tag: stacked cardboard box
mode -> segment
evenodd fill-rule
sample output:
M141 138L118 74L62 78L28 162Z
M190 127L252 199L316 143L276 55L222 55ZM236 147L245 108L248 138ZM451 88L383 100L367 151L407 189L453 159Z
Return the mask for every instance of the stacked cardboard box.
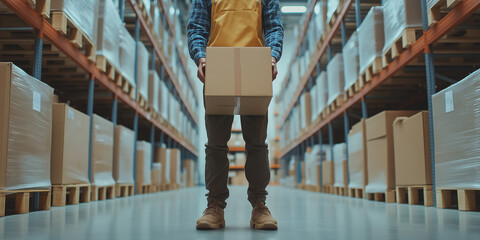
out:
M161 186L162 190L167 190L168 186L170 182L170 150L164 147L156 147L155 150L155 156L154 161L161 164Z
M183 166L184 171L186 174L186 187L193 187L196 185L195 180L195 167L196 165L194 160L190 159L186 159L185 161L184 159Z
M134 163L133 159L134 155L134 151L135 135L133 131L123 126L119 125L115 127L114 156L113 175L115 180L117 184L134 184L133 169Z
M385 45L383 51L384 52L389 49L396 40L404 33L405 29L410 28L416 28L418 29L422 27L422 13L421 2L417 0L388 0L383 5L384 23ZM408 39L409 41L413 41L412 39ZM408 35L404 35L405 37Z
M348 188L357 188L364 189L368 182L367 159L367 151L366 128L366 120L362 119L361 121L353 126L348 135L348 144L349 164L348 166L350 179L349 183Z
M160 95L160 79L156 71L151 70L149 73L148 90L148 103L153 110L158 113L160 113L160 109L159 105L160 99L159 93Z
M151 167L152 163L151 161L152 147L150 143L145 141L137 141L137 150L136 167L136 171L135 182L136 188L141 187L147 185L151 185L152 181L151 180Z
M170 180L169 187L172 189L178 189L181 182L181 165L180 154L180 150L176 148L173 148L169 149L170 153L169 164L170 170L169 168L170 176Z
M357 30L358 34L359 54L359 62L360 72L362 73L373 63L380 60L381 65L381 58L383 51L384 44L383 7L372 7L362 23Z
M138 48L137 55L137 90L139 94L143 97L145 101L149 100L149 63L150 55L144 44L140 41L137 44L137 50ZM138 100L138 95L137 98Z
M122 26L119 31L119 34L115 36L120 38L115 40L119 43L120 50L119 48L119 60L120 66L119 70L126 81L132 86L136 89L136 84L134 80L135 74L135 62L136 54L135 56L136 43L134 39L125 27Z
M116 7L111 0L99 0L98 27L96 46L97 48L97 56L100 55L105 57L116 69L121 67L119 59L120 58L119 51L120 50L119 39L118 39L122 32L123 22L120 18Z
M340 144L335 144L334 149L334 172L335 170L334 177L335 180L334 185L336 187L340 187L344 188L346 187L348 182L347 167L347 160L346 162L347 156L346 147L345 143L338 143Z
M346 91L355 84L358 78L359 74L359 55L358 36L356 31L355 31L345 45L342 52L343 56L345 83L344 90Z
M161 190L162 178L162 167L161 163L157 162L152 163L151 178L152 185L154 189L153 191L156 192Z
M328 90L328 105L332 104L337 98L342 98L343 94L344 84L344 76L343 57L341 53L337 53L328 64L327 67Z
M113 164L114 142L114 128L113 123L95 114L92 117L92 123L93 127L92 136L92 154L90 166L91 166L91 173L90 177L92 185L97 186L110 186L115 184L115 181L113 177ZM132 155L133 158L133 152Z

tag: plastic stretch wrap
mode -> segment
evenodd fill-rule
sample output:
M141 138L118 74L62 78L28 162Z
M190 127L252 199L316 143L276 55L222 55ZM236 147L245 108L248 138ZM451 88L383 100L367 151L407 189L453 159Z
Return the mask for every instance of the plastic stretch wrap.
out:
M51 178L52 184L59 185L89 183L88 170L89 137L90 121L90 117L62 103L53 103L53 109L52 132L52 146L51 169Z
M473 73L461 81L438 93L433 96L433 107L435 147L435 168L436 186L440 189L480 189L480 93L480 69Z
M406 28L422 28L422 22L421 1L415 0L389 0L383 5L384 23L385 43L383 51L384 52L399 38Z
M137 44L138 44L137 72L137 89L140 94L147 100L149 100L149 66L149 56L150 56L148 51L143 43L139 41Z
M30 76L16 66L11 63L0 63L0 103L0 148L0 190L9 190L39 188L44 188L49 189L51 185L50 178L51 139L52 129L52 107L53 89L47 85Z
M341 96L344 88L344 82L343 63L343 59L342 54L338 53L331 60L328 64L327 67L328 90L328 105L329 105L334 102L337 98Z
M361 120L361 122L353 126L348 136L348 143L349 165L349 173L350 179L348 187L351 188L364 188L367 183L366 168L366 146L365 125L365 120Z
M137 87L134 80L135 72L135 55L136 43L134 39L125 27L122 27L119 34L120 40L120 49L119 53L120 65L120 70L123 76L132 86Z
M159 87L160 87L159 91L161 94L159 97L159 101L160 101L159 105L162 117L168 120L169 111L169 107L170 93L165 82L166 81L160 80L160 84Z
M150 17L151 1L152 0L140 0L144 7L148 17Z
M120 19L116 5L113 4L111 0L99 0L98 26L97 39L97 55L101 55L105 57L114 67L119 68L121 67L119 59L119 48L120 44L119 37L121 35L121 31L123 27L123 21Z
M161 94L160 89L160 79L156 71L152 70L149 73L148 94L149 98L148 97L148 102L155 112L160 112L159 104L159 100L160 100L159 94Z
M98 15L98 10L99 0L51 0L51 5L50 7L52 11L58 10L63 11L76 26L78 28L91 40L94 45L96 45L97 24L96 23Z
M151 177L151 181L153 185L158 186L162 184L161 180L162 168L162 164L157 162L156 162L152 164Z
M313 122L315 121L319 114L318 111L317 104L318 99L317 94L317 84L316 84L314 85L313 86L311 90L310 88L311 102L311 117L310 121Z
M133 160L134 154L134 149L135 135L133 131L123 126L118 125L115 129L114 155L114 160L113 173L116 183L125 184L134 184L133 169L134 164Z
M350 87L354 85L358 78L359 74L359 56L358 37L357 32L354 32L349 39L345 45L342 52L343 56L345 83L344 90L347 91Z
M327 8L326 1L317 1L317 2L314 8L314 14L313 16L315 24L315 38L318 40L322 35L324 30L326 14Z
M313 146L311 151L310 153L306 153L305 160L305 165L306 185L316 185L319 183L319 179L320 175L317 171L317 166L321 165L320 164L320 146L318 145L314 145L316 146Z
M152 183L151 180L151 145L149 142L143 141L137 141L137 148L136 175L136 179L135 184L138 186L145 185L149 185Z
M343 170L346 170L344 165L345 165L347 157L346 147L345 143L339 143L334 146L334 162L335 162L334 166L335 172L335 184L333 184L337 187L344 187L346 183L346 175L343 173L347 173Z
M326 19L328 24L331 20L334 14L340 6L339 7L341 0L328 0L327 8L327 12Z
M358 34L359 50L359 60L360 72L364 72L369 65L373 62L375 58L382 56L384 44L384 39L383 8L378 6L372 7L366 17L357 30Z
M91 176L91 181L92 185L99 186L105 186L114 185L115 181L113 177L113 163L114 141L114 128L113 123L95 114L93 116L92 149Z

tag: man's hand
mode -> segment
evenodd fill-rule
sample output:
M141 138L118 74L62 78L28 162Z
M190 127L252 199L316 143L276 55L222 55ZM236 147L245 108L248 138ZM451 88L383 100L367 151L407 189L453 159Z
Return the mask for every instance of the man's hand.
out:
M271 58L272 64L272 81L274 81L275 80L278 73L277 68L277 60L273 57Z
M198 63L198 67L197 76L203 84L204 82L205 84L205 75L206 59L204 58L200 58Z

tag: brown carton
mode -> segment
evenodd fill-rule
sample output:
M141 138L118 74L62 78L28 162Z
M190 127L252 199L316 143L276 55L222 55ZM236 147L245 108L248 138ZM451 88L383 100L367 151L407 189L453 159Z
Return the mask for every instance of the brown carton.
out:
M83 113L74 109L63 103L53 103L52 147L51 170L51 178L52 184L60 185L89 183L88 170L89 137L90 121L90 117Z
M409 118L403 117L397 118L394 122L394 142L395 164L395 168L396 186L403 186L432 185L430 150L428 111L423 111Z
M151 176L151 181L154 186L159 186L163 183L161 181L162 167L161 163L154 162L152 165Z
M115 181L113 177L113 169L114 133L114 128L113 123L95 114L94 114L92 118L93 129L92 134L92 147L91 170L90 177L92 185L99 186L107 186L114 185Z
M183 163L184 168L184 172L186 172L186 185L187 187L191 187L195 186L195 181L194 177L195 169L195 162L191 159L185 159Z
M351 188L363 188L367 185L368 181L367 160L367 152L366 129L366 120L362 119L361 121L353 126L349 133L348 138L349 165L348 168L349 172L350 180L348 187Z
M393 122L398 117L408 117L418 112L415 111L384 111L366 120L367 155L368 160L367 164L368 178L368 183L366 187L366 193L384 192L388 189L395 189L395 167L394 163Z
M135 136L133 131L123 126L117 125L115 129L114 155L113 174L116 183L121 184L134 184L133 172L133 168L134 164L133 160L134 154L134 146Z
M323 162L322 171L322 180L323 185L333 185L334 183L334 161L325 161Z
M206 114L213 115L265 115L272 97L272 81L271 58L270 48L249 47L244 48L211 47L207 48L205 98Z
M180 150L176 148L169 149L170 151L170 156L169 160L170 164L170 184L174 184L175 185L180 184L180 175L181 169Z
M137 144L137 151L136 170L135 183L137 186L150 185L151 183L151 145L149 142L143 141L138 141Z
M0 63L0 190L12 190L37 188L50 189L51 184L50 175L51 151L52 119L52 109L53 89L44 83L30 76L12 63Z
M170 159L170 151L169 149L156 147L155 150L155 162L157 162L161 164L161 180L162 184L169 184L170 182L170 161L167 159Z

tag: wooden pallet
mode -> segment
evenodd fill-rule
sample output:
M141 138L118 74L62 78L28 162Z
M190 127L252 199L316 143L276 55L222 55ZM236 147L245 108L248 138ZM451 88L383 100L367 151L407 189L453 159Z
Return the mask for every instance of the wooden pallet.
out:
M168 191L169 189L169 184L161 184L160 189L160 191Z
M69 39L72 44L83 51L86 57L91 61L96 61L96 48L92 41L63 11L52 11L51 14L52 18L51 19L53 28L62 34L68 39Z
M411 205L416 205L433 206L433 195L432 186L430 185L427 185L423 186L397 186L396 189L396 202L399 203L407 203ZM422 194L419 193L424 193Z
M135 194L145 194L153 192L150 190L152 190L151 188L151 184L144 184L146 185L135 186Z
M115 80L116 85L121 88L124 93L128 94L130 98L134 100L135 98L135 94L136 88L125 78L121 75L119 75Z
M436 189L437 208L451 208L455 206L455 202L459 211L476 211L480 210L480 189Z
M334 193L334 189L333 184L331 185L323 185L322 188L322 193L327 193L332 194Z
M50 18L50 9L51 3L50 5L51 0L23 0L26 2L41 15L45 18ZM0 9L0 14L7 13L9 14L14 13L11 10L5 7Z
M118 182L115 186L115 191L117 199L118 197L122 197L133 196L134 194L134 184L118 184Z
M151 186L150 184L150 191L151 193L160 192L161 190L161 185L156 185L152 184Z
M67 185L52 185L52 206L56 206L75 205L80 203L87 203L90 201L90 197L91 191L90 184L69 184ZM68 203L67 200L67 195L68 197Z
M347 188L345 187L334 187L334 194L337 195L343 196L347 196Z
M96 67L101 71L106 74L109 79L116 82L118 80L117 79L122 77L120 72L116 69L114 65L110 63L110 62L105 56L101 55L98 55L97 54L95 64L96 62Z
M366 70L361 73L360 76L359 80L363 83L366 83L371 81L371 79L381 71L383 67L382 61L382 57L376 57L373 61L366 69Z
M35 189L29 190L4 190L0 191L0 217L3 217L9 210L13 210L14 214L24 214L30 212L30 197L35 193L39 193L39 210L49 210L51 207L51 193L50 189L43 190ZM15 201L15 205L14 209L10 209L6 201L12 197Z
M109 199L114 199L115 197L115 185L103 186L98 186L92 185L91 188L91 201L99 201Z
M305 190L315 192L320 192L321 190L320 186L314 185L305 185Z
M340 14L343 9L345 4L343 3L346 1L342 0L339 0L339 4L335 12L333 13L332 17L328 23L326 24L325 28L326 30L324 36L325 36L330 32L337 20Z
M348 196L354 198L366 198L366 193L364 188L349 188L348 191Z
M337 108L341 107L344 101L344 97L343 94L340 94L329 106L330 112L334 112Z
M445 11L447 12L452 9L462 1L463 0L436 0L438 1L434 4L432 8L428 10L428 21L430 28L443 18L444 14L441 13Z
M395 197L395 189L387 189L386 192L368 193L367 192L367 196L368 200L379 201L385 202L388 203L395 203L396 198Z
M137 92L137 102L140 106L141 107L148 112L150 111L150 107L149 106L148 101L141 93Z
M393 61L403 52L407 49L422 35L423 31L421 28L406 28L398 38L394 41L390 47L385 50L382 56L382 64L383 68L385 68Z

